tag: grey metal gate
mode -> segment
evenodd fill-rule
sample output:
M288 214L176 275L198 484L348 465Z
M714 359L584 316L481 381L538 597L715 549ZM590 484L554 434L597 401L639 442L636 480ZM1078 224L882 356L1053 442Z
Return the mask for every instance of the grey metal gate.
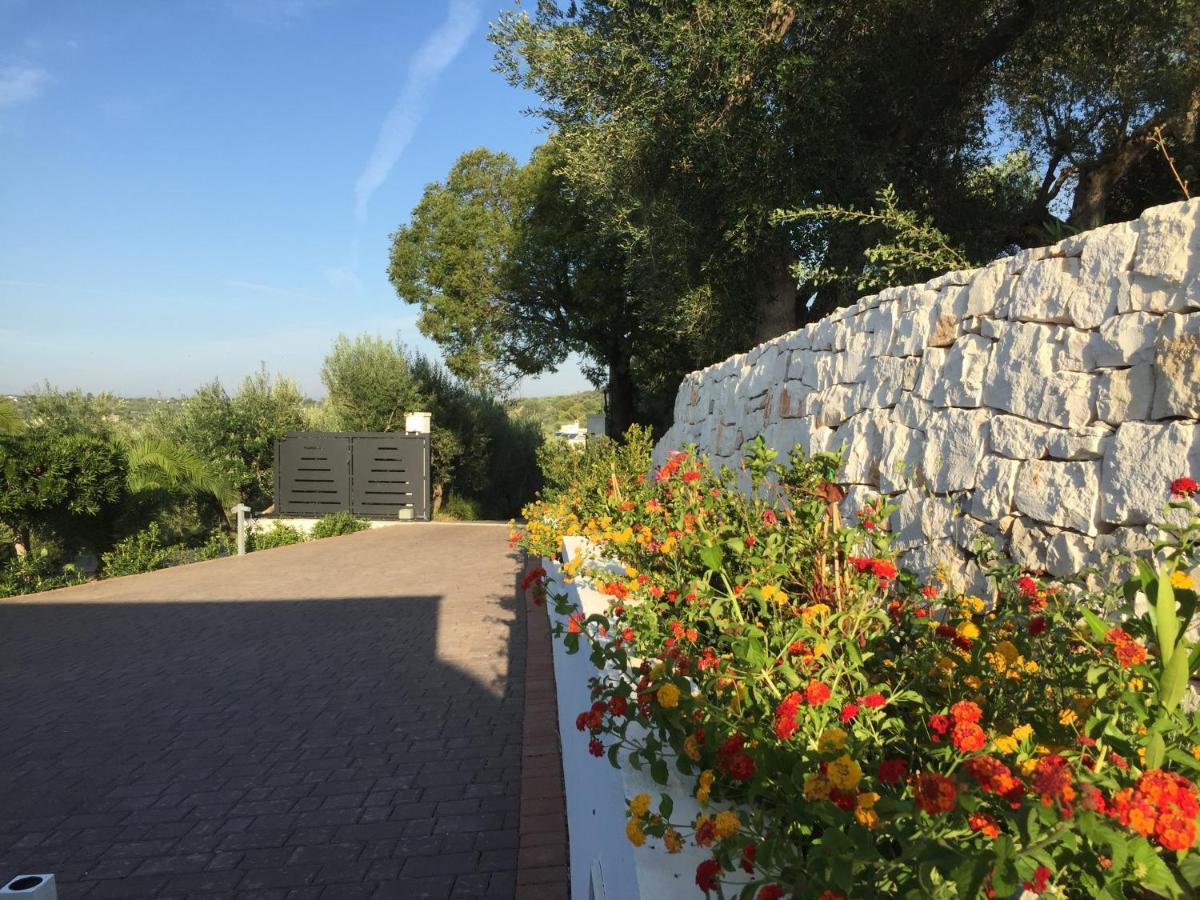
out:
M425 519L429 518L430 454L429 434L291 432L275 444L275 485L276 513L280 515L316 517L343 510L369 518L404 518Z

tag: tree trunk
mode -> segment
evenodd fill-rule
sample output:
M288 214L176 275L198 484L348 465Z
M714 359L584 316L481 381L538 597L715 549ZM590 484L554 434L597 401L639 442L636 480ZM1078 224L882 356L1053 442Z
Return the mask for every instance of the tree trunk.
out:
M762 268L760 280L755 289L755 323L754 342L761 343L795 329L798 325L798 290L795 278L791 271L792 260L789 254L781 251L773 254Z
M621 438L634 422L635 387L630 370L629 359L623 356L610 358L609 365L608 394L608 403L606 427L610 437Z

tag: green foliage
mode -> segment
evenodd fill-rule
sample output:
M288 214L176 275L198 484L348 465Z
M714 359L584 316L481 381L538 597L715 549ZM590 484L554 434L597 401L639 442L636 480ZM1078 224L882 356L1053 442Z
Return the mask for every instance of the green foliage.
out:
M259 511L270 504L274 490L274 443L289 431L304 427L306 402L294 381L279 376L272 378L264 368L244 380L235 394L229 395L217 380L203 386L178 405L160 407L152 424L155 435L171 445L180 446L206 463L205 470L212 478L210 486L231 485L240 501Z
M252 532L248 535L247 544L248 552L271 549L303 542L308 538L298 530L277 520L269 530Z
M865 211L828 205L805 209L780 211L775 217L781 224L807 219L851 224L882 229L887 236L864 250L866 265L855 271L810 266L805 263L797 263L793 270L798 280L816 286L848 281L858 293L876 291L890 285L913 283L938 273L970 268L972 264L944 233L935 227L931 219L901 208L895 189L890 184L876 195L877 206Z
M478 502L452 494L443 502L438 515L439 519L458 521L476 521L482 518Z
M6 398L0 398L0 434L14 434L20 431L24 426L24 421L20 409L16 403Z
M112 550L101 555L102 573L104 577L117 577L153 571L166 566L172 555L172 549L164 545L158 524L153 522L141 531L116 543Z
M350 534L371 528L369 521L354 516L349 511L340 511L335 513L324 516L316 522L311 531L310 537L316 539Z
M602 437L590 439L583 447L573 447L560 440L548 440L539 449L537 455L544 485L541 496L548 502L555 502L568 496L580 498L581 507L589 514L595 512L592 502L594 498L606 496L612 480L629 481L650 471L654 442L650 429L635 425L628 430L620 441Z
M584 423L589 415L595 415L603 412L603 392L593 390L571 394L553 396L524 398L509 400L507 406L510 415L517 419L523 419L536 423L544 435L552 435L562 423L577 421Z
M30 425L54 432L69 434L85 434L93 437L112 438L122 417L125 404L113 394L106 392L98 394L85 393L80 390L60 391L45 383L38 391L24 398L26 407L25 418Z
M88 579L74 567L57 565L47 550L43 549L18 557L12 558L0 563L0 598L51 590L82 583Z
M328 391L328 402L340 430L385 432L404 431L406 413L423 409L426 400L411 370L411 364L402 346L378 336L360 335L352 340L344 335L339 335L324 362L321 378Z
M190 496L203 495L212 498L223 508L230 508L237 504L238 498L233 486L215 471L215 467L191 448L155 438L141 438L124 445L129 467L129 488L132 493L155 493Z
M127 463L121 450L106 439L84 433L64 433L36 425L16 435L0 435L0 521L27 550L34 535L57 538L69 545L84 543L102 546L108 542L113 520L126 496Z

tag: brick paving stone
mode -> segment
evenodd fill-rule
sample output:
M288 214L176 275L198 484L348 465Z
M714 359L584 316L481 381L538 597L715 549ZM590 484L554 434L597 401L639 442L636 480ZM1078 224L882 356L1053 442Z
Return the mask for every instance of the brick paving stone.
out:
M55 871L62 900L117 898L253 898L514 896L527 640L523 605L515 600L521 561L507 549L501 525L432 523L399 526L0 602L0 866L0 879L22 871Z

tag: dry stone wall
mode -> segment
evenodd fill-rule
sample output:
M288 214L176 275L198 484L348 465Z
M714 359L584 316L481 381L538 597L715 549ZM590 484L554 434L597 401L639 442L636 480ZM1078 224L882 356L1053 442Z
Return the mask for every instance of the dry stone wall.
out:
M660 462L669 449L693 443L719 463L735 463L743 443L757 435L785 454L797 443L810 453L844 448L848 515L882 494L899 506L889 522L907 564L926 570L944 561L977 587L981 576L969 553L983 534L1025 566L1065 575L1112 552L1148 548L1171 478L1200 472L1200 199L1148 209L1138 220L1104 227L1044 248L1028 250L976 270L948 273L921 285L885 289L807 326L686 377L677 394L673 425L655 450Z

